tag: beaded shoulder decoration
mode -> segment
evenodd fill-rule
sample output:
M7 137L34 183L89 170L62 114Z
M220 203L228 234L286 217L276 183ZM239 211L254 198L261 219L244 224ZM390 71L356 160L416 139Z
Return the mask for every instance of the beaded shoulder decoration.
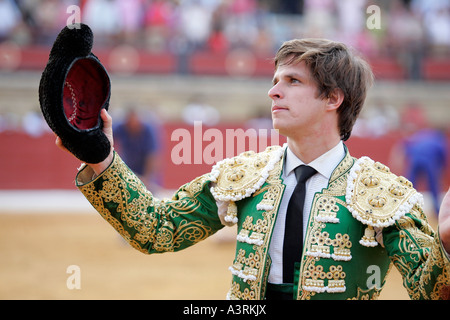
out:
M355 218L367 226L365 233L360 242L363 246L375 246L379 243L375 240L375 233L374 228L384 228L392 225L406 214L416 205L423 206L423 196L414 189L412 183L405 178L392 173L388 167L367 157L361 157L352 168L348 177L346 193L346 197L347 207Z
M228 203L227 213L224 219L227 223L232 224L237 223L237 208L235 202L251 196L255 192L262 187L269 175L269 173L282 158L285 148L280 146L273 146L266 148L264 152L257 153L250 151L245 152L235 157L223 160L214 165L211 172L211 181L216 184L210 189L212 194L216 200Z

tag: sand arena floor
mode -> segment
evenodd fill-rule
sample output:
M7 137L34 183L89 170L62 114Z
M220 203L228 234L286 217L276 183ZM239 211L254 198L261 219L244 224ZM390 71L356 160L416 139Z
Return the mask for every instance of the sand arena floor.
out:
M224 299L229 288L231 276L228 267L233 261L235 246L233 229L222 232L182 252L148 256L131 248L96 212L35 214L37 213L16 213L0 213L0 299L105 299L196 300L207 299L220 300ZM398 272L393 267L388 282L380 298L390 300L409 299L402 285ZM69 289L67 284L73 274L67 271L69 266L79 266L80 275L79 279L80 289Z

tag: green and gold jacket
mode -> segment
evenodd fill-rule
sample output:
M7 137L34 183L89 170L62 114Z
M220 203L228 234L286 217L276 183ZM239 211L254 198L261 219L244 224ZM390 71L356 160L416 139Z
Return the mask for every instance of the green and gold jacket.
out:
M347 151L345 157L333 172L327 188L315 194L305 238L302 259L295 273L294 295L295 299L376 299L384 285L386 276L393 264L400 272L411 299L446 299L450 283L450 261L440 242L439 237L430 227L422 210L422 197L405 178L396 176L385 166L366 157L355 159ZM210 172L182 186L171 199L159 200L152 195L115 152L113 163L100 175L92 180L93 172L89 166L82 167L77 176L77 186L97 211L136 249L146 254L179 251L205 239L227 225L237 225L236 256L230 267L232 278L228 299L264 299L271 262L268 250L281 199L285 188L281 176L286 147L274 146L260 153L248 152L217 163Z

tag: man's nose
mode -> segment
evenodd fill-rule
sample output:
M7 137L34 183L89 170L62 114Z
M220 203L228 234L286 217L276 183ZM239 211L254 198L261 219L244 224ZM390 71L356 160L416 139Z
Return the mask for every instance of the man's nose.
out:
M282 93L280 89L278 82L277 84L274 84L270 90L268 92L268 96L273 100L277 99L282 97Z

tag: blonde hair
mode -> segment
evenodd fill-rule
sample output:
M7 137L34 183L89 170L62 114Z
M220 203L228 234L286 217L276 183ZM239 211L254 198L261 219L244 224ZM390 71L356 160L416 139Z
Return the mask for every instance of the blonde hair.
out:
M318 96L321 98L329 97L336 89L342 90L344 97L343 101L338 110L339 121L338 125L340 130L341 139L345 141L350 137L353 126L364 104L368 89L372 86L374 78L372 71L368 63L359 56L353 53L346 45L342 43L324 39L295 39L285 42L279 49L275 57L275 69L284 64L295 64L303 61L309 69L314 80L317 84L318 92Z

